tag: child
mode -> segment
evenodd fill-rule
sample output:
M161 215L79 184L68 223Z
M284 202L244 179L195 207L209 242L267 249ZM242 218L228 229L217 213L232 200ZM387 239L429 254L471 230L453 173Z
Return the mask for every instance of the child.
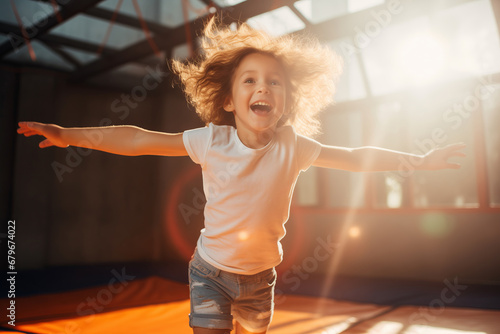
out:
M273 314L273 301L276 272L274 268L282 259L281 239L285 234L284 224L288 219L293 190L299 173L308 169L311 165L353 171L376 171L397 170L401 159L411 159L417 169L433 170L447 168L460 168L459 164L446 162L452 156L465 156L459 150L466 146L457 144L435 149L421 156L372 147L346 148L323 145L305 136L315 134L318 129L317 113L331 102L334 91L333 79L340 66L333 53L316 41L296 36L272 38L243 24L236 31L216 26L213 19L204 30L203 57L198 63L173 62L173 69L181 78L187 97L207 126L175 134L155 132L131 126L116 126L103 128L63 128L56 125L31 122L20 122L18 132L26 136L42 135L47 138L40 143L41 148L52 146L65 147L69 145L85 147L122 155L190 156L193 161L202 167L204 189L207 200L204 213L205 224L189 267L191 310L189 321L194 333L230 333L235 319L236 333L266 333ZM98 144L91 145L85 137L99 134L102 139Z

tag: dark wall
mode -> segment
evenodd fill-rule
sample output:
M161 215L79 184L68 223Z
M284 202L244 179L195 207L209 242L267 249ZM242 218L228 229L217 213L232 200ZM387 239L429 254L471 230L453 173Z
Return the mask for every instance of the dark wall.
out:
M0 193L0 217L4 223L12 217L12 197L11 190L13 186L14 163L16 132L17 106L18 80L19 76L13 71L0 71L0 138L1 136L0 154L3 162L0 166L0 178L1 182ZM6 235L2 235L7 231L1 230L0 243L5 240Z
M128 157L75 148L37 148L41 138L37 136L28 138L17 136L13 166L15 170L12 187L11 217L17 221L17 268L37 268L53 265L78 264L121 261L163 260L176 257L175 251L165 245L164 218L161 208L165 189L168 185L168 176L175 175L178 163L191 164L186 158L154 157L150 156ZM166 79L153 90L147 91L147 97L123 101L123 94L131 96L134 88L122 90L73 84L69 84L64 76L54 73L38 73L30 71L19 75L17 109L10 108L16 120L27 120L59 124L63 126L98 126L104 124L131 124L158 131L181 131L196 124L196 117L184 117L184 122L191 122L191 126L175 123L187 109L185 101L180 93L173 90ZM137 85L142 85L142 78L138 78ZM182 109L176 108L180 105L179 100L183 101ZM8 170L1 174L7 179Z
M288 229L292 232L302 230L298 239L293 232L284 238L285 260L287 252L296 254L292 262L300 266L304 272L317 265L315 272L327 274L330 270L342 275L439 281L459 277L461 281L484 283L500 282L500 245L497 240L500 233L500 218L498 214L472 213L457 214L434 212L415 214L396 212L392 213L362 214L354 212L333 215L323 214L300 215L290 220ZM324 241L330 241L335 245L331 254L325 258ZM358 228L359 235L355 238L349 234L349 228L342 230L345 226ZM290 277L296 275L291 267L287 267L289 272ZM315 255L318 248L322 249L319 258ZM303 225L300 229L294 225Z

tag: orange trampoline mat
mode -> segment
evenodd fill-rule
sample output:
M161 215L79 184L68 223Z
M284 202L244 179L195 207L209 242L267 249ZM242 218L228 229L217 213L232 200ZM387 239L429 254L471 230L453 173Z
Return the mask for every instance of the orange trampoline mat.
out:
M16 329L33 333L70 334L103 333L109 334L118 333L164 333L187 334L192 332L188 325L189 303L187 285L155 277L132 281L111 299L105 300L106 304L101 312L80 316L76 309L89 298L109 296L109 286L103 286L64 293L41 295L16 299ZM283 295L276 298L276 309L272 324L268 333L273 334L353 333L388 334L500 334L500 311L446 307L438 308L411 306L393 307L291 295ZM8 326L5 320L1 322L4 327ZM13 333L1 331L0 333Z
M500 333L500 311L448 307L436 308L413 306L401 306L384 315L361 323L357 326L342 333L351 334L379 333L390 334L396 333L407 334L495 334Z

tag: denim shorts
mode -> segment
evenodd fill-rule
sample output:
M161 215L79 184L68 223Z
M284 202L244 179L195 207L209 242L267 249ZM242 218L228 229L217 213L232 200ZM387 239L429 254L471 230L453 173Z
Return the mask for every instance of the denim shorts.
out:
M233 317L245 329L252 332L261 332L267 330L272 318L274 307L274 289L276 282L276 270L272 268L253 275L244 275L227 272L216 268L203 260L196 251L189 264L190 308L189 323L190 327L198 327L212 329L233 329Z

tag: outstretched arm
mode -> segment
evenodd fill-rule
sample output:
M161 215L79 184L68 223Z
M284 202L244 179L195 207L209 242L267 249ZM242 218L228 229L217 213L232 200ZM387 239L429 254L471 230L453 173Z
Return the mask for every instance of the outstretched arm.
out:
M464 153L460 152L461 149L465 148L466 144L452 144L445 147L436 147L424 155L418 155L375 147L371 147L347 148L323 145L320 153L313 166L339 169L360 172L369 172L398 170L402 163L406 161L412 165L417 170L436 170L449 168L454 169L460 168L460 164L448 162L448 159L452 157L465 157Z
M75 146L98 150L116 154L131 156L146 155L179 156L183 156L188 155L183 143L182 137L182 133L173 134L151 131L133 126L84 127L80 128L65 128L57 125L32 122L19 122L19 127L17 132L26 136L40 135L45 137L46 139L39 143L39 147L44 148L52 146L62 147Z

